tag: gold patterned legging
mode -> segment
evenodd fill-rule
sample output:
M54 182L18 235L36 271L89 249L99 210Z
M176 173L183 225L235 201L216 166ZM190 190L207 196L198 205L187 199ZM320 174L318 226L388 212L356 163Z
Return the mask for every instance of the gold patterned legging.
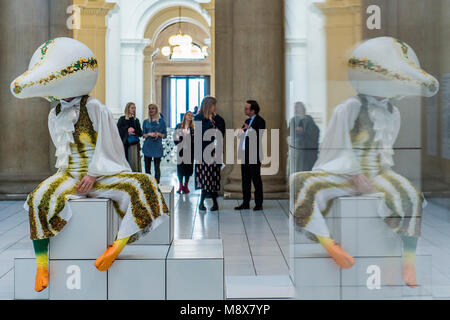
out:
M111 199L116 212L122 220L117 237L119 239L130 237L129 243L134 242L154 225L156 220L169 212L163 197L155 180L152 176L141 173L122 173L114 175L98 177L88 197ZM25 206L29 213L30 231L30 239L35 240L45 239L55 236L60 232L70 219L72 214L70 210L63 210L67 202L72 196L77 195L76 188L77 184L85 174L75 174L67 172L58 172L41 183L28 197Z
M344 196L352 196L358 194L350 181L350 175L335 174L318 171L311 172L300 172L293 175L292 186L294 193L294 214L296 222L299 226L314 234L325 237L329 237L329 232L324 218L328 213L331 207L333 199ZM421 230L421 224L422 204L424 200L422 194L413 186L409 180L402 176L391 170L387 170L374 177L370 178L376 192L382 196L384 204L383 208L379 214L393 231L403 236L409 236L416 237L420 236Z

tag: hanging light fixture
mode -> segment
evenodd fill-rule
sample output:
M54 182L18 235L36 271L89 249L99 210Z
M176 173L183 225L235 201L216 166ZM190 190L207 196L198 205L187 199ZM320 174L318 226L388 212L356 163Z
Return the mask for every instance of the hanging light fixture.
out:
M171 56L172 58L177 57L177 59L204 59L208 55L207 46L205 46L201 49L196 45L192 43L193 40L191 36L187 34L183 34L181 28L181 5L179 8L179 28L178 33L171 36L168 41L169 46L164 46L161 50L162 54L167 57Z

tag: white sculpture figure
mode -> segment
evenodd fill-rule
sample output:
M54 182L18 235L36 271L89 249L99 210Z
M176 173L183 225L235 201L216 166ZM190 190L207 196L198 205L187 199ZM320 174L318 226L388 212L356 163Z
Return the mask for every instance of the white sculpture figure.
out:
M96 260L95 265L100 271L106 271L126 244L135 241L141 235L149 231L167 218L168 208L154 178L146 174L132 173L125 157L123 146L113 117L109 109L98 100L87 95L96 85L98 68L96 58L90 49L79 41L69 38L57 38L46 42L37 49L32 58L28 70L11 83L11 92L18 98L43 97L60 103L50 111L48 122L51 137L56 147L56 152L58 172L44 181L28 196L25 206L29 213L30 231L36 253L37 269L35 290L40 291L48 287L48 248L49 238L58 234L69 221L71 217L70 208L63 211L68 199L84 196L107 198L112 200L117 214L123 219L115 243Z

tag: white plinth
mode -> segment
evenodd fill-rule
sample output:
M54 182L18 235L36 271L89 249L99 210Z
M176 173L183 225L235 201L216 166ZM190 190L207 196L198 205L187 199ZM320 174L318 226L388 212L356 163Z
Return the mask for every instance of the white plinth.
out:
M153 245L151 244L160 245L169 245L172 243L174 235L174 206L175 192L173 186L159 186L160 189L164 197L166 204L169 209L170 215L169 219L166 220L154 230L144 237L133 243L130 245Z
M325 220L329 229L331 237L345 249L350 254L355 257L397 257L402 255L402 248L401 237L393 232L392 230L377 213L377 209L382 200L374 197L343 197L333 200L333 204L331 209ZM306 236L304 231L296 225L294 217L290 215L290 244L310 244L314 242Z
M36 262L34 257L27 258L14 258L14 299L19 300L49 300L49 289L47 288L40 292L37 292L34 290L36 273Z
M72 210L72 218L58 235L50 239L49 255L50 260L61 259L69 259L73 260L80 259L95 259L101 255L113 241L118 220L115 215L113 210L111 201L107 199L97 199L92 198L86 199L68 201L64 210L69 210L68 205Z
M402 276L402 257L377 257L355 258L355 264L352 268L341 271L342 279L342 299L347 300L353 300L357 299L366 300L375 300L400 299L410 297L432 297L432 281L431 277L432 271L431 256L416 256L415 266L418 284L418 288L410 288L405 285Z
M169 245L135 245L133 246L126 246L112 266L108 271L108 300L166 300L166 259L169 249Z
M107 272L101 272L96 269L94 265L95 260L50 260L50 283L49 287L50 291L50 300L107 300Z
M377 208L379 207L382 200L372 197L342 197L334 200L333 206L326 220L329 226L333 238L350 254L355 257L398 257L402 255L402 246L401 237L392 230L377 213Z
M295 285L295 298L303 300L333 300L340 299L340 289L341 277L339 268L334 261L323 248L320 244L297 244L291 251L291 277Z
M222 240L175 240L171 247L167 259L167 300L220 300L224 299L224 265Z

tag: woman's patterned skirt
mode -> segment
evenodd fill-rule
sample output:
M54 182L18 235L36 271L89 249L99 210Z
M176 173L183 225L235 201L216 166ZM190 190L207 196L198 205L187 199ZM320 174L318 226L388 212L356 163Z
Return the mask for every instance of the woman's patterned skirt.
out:
M317 171L311 172L301 172L294 174L291 183L294 193L294 215L296 224L312 234L327 237L331 237L325 219L331 208L333 199L345 196L354 196L358 194L348 175L343 175ZM370 179L377 194L384 200L378 213L392 230L401 235L418 237L421 233L421 222L422 206L424 199L422 195L412 184L409 180L391 170L387 170Z
M168 208L156 182L152 176L141 173L122 173L108 176L102 176L97 179L91 191L87 196L97 198L106 198L112 200L115 211L122 219L117 239L131 237L129 243L133 242L159 224L169 212ZM76 191L78 182L83 178L84 174L74 174L66 171L57 173L43 181L34 191L30 193L24 206L29 213L30 231L30 239L35 240L49 238L55 236L61 231L71 218L71 210L64 210L68 200L78 196Z
M202 163L195 165L195 188L200 189L204 191L208 194L212 194L216 193L220 190L221 170L222 164L210 164Z

